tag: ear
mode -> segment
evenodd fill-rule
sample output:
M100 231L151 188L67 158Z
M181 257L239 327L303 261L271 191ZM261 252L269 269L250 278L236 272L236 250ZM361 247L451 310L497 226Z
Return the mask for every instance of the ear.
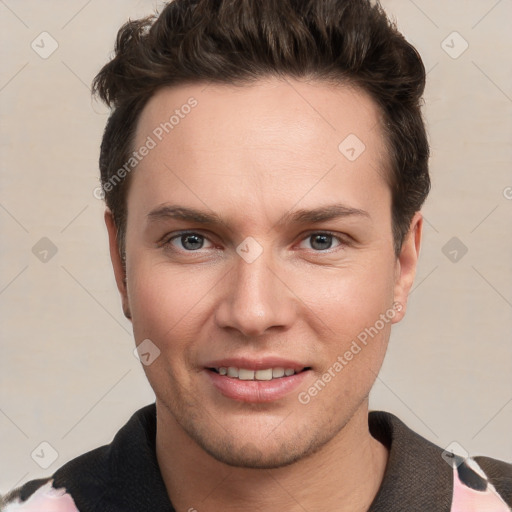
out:
M113 267L116 283L121 296L124 315L131 320L131 315L127 292L125 268L124 268L120 252L119 251L117 238L118 232L111 210L107 207L104 214L104 218L108 233L109 241L109 247L111 260Z
M416 212L411 221L409 230L402 245L401 250L396 262L396 268L394 294L394 298L396 314L393 319L393 323L400 321L405 315L408 297L411 288L415 277L420 248L423 223L423 218L421 212Z

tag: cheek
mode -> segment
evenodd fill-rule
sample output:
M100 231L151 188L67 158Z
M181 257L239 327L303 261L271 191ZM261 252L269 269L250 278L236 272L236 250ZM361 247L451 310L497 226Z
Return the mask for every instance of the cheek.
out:
M344 339L355 337L362 330L373 325L379 319L380 315L392 308L394 292L394 268L392 264L386 265L369 264L367 265L353 265L349 268L341 270L337 269L332 273L314 273L303 286L305 301L312 310L337 334L342 335Z
M369 272L353 273L324 288L323 292L316 295L316 302L311 296L311 306L327 328L325 338L318 340L317 349L320 354L317 379L330 383L325 386L319 381L303 391L310 398L323 391L316 407L330 407L339 400L343 400L347 407L357 406L362 397L367 396L378 374L385 356L393 319L397 313L393 308L393 273Z
M326 335L317 343L317 348L322 355L318 371L319 378L332 379L333 385L329 384L329 390L322 396L325 401L343 399L348 403L369 392L383 362L391 329L392 322L397 312L393 309L394 274L393 258L386 259L384 255L380 263L353 265L345 272L337 271L329 277L316 276L316 284L310 283L308 304L320 320L319 325L327 326L323 331ZM315 389L310 390L315 393Z
M205 306L205 295L211 287L200 287L194 285L200 282L196 271L195 276L188 271L172 269L163 263L151 264L142 261L130 269L127 264L128 290L134 335L137 345L148 338L160 351L154 361L143 367L147 377L157 396L171 400L170 389L182 388L184 393L191 385L192 371L195 366L197 347L202 337L200 332L204 324L202 320Z
M204 309L204 305L207 300L208 291L211 287L208 276L188 268L171 268L168 264L151 262L149 258L145 259L138 259L134 258L131 265L127 265L128 295L136 341L147 338L163 341L167 337L183 339L185 331L193 329L192 322L197 325L200 311Z

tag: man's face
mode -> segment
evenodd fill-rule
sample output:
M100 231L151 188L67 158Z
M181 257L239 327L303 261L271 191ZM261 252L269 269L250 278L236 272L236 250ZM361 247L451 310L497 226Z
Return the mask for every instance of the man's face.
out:
M127 289L122 286L120 265L113 256L119 285L131 314L136 344L149 338L161 353L145 370L156 395L160 414L217 459L234 465L266 467L285 465L319 449L355 417L366 421L367 397L383 360L392 324L403 316L392 304L405 302L415 267L414 242L406 242L402 256L394 255L391 216L391 194L385 179L387 156L375 105L364 93L342 86L273 79L242 87L198 84L160 90L148 103L138 123L135 150L148 143L148 136L156 143L133 171L127 200L126 263ZM176 218L171 214L176 207L193 209L222 218L222 222L207 223ZM325 220L305 215L294 218L294 213L338 205L342 214ZM178 108L179 120L167 134L160 128ZM182 108L192 96L198 103L192 108ZM295 370L296 374L282 377L283 370Z

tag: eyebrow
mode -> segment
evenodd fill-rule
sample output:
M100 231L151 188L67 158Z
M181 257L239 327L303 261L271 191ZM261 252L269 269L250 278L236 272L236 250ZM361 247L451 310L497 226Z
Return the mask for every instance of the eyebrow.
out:
M354 217L361 217L370 218L369 213L363 210L339 204L331 204L312 209L301 209L284 214L277 223L278 227L289 224L305 224L318 223L339 218ZM222 217L217 214L179 205L164 204L151 211L147 216L149 221L154 221L172 219L187 221L207 225L229 224Z

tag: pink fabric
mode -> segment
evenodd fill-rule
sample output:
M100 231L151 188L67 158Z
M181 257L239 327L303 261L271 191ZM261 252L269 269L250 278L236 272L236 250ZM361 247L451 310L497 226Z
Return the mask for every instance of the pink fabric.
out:
M461 482L458 476L457 468L454 466L453 493L451 512L509 512L511 510L495 491L492 485L489 484L486 491L477 491L468 487Z
M479 491L472 489L464 484L459 478L457 468L453 467L453 490L452 503L450 512L511 512L511 510L499 495L490 483L485 491ZM72 497L66 493L66 489L54 489L51 482L40 488L25 502L10 502L2 512L79 512Z
M51 481L44 486L40 488L25 502L17 502L9 503L3 512L79 512L72 497L66 493L65 489L54 489Z

